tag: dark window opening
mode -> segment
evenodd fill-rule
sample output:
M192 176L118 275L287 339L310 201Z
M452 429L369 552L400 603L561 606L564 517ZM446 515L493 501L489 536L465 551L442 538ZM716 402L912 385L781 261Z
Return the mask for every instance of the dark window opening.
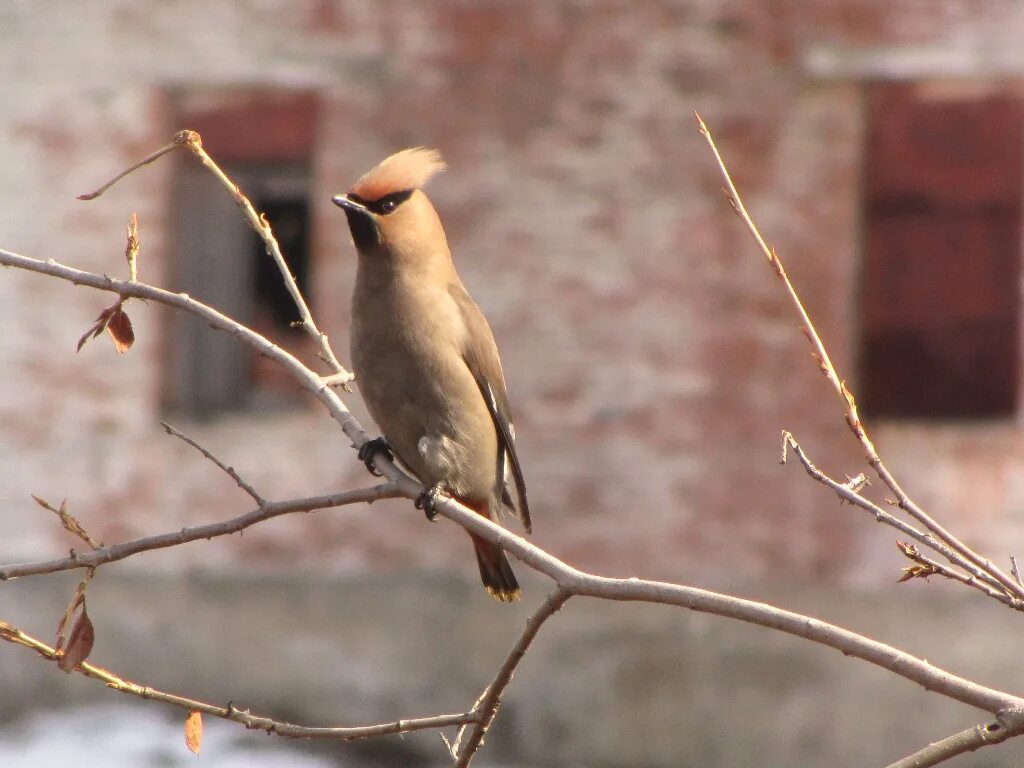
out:
M303 297L308 295L309 269L309 207L306 199L285 199L268 197L253 201L258 211L262 211L270 222L273 231ZM266 315L276 328L282 331L293 330L292 324L300 319L293 297L287 289L277 264L266 252L264 241L253 233L252 240L252 257L256 264L255 287L258 311Z
M265 168L239 171L239 177L246 180L252 190L243 186L257 210L266 216L290 271L308 305L311 301L310 284L310 227L309 174L306 168L279 169ZM267 252L264 241L250 229L248 240L251 273L252 309L250 326L273 342L299 356L311 343L306 333L295 325L300 319L299 311L276 262ZM274 363L250 352L247 388L242 406L250 408L273 409L293 405L302 398L302 389Z
M204 146L270 223L289 268L308 303L311 299L311 220L309 159L312 155L315 101L308 93L221 92L179 95L180 124L200 131ZM267 337L272 342L308 361L313 358L311 339L294 325L300 315L274 260L239 211L228 191L206 170L188 158L179 158L176 179L170 279L175 289L189 293ZM168 327L169 365L165 388L165 407L198 418L210 418L229 411L245 409L269 410L294 407L302 398L301 389L273 363L225 333L214 331L196 318L172 315Z
M1022 166L1022 112L1017 97L1003 94L947 94L931 92L922 86L878 85L871 88L864 207L865 242L860 305L860 400L867 416L936 419L1008 417L1016 413L1018 385Z

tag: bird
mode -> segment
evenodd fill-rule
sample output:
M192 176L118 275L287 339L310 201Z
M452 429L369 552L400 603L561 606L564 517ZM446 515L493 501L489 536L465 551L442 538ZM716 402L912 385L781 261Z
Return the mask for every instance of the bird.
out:
M416 476L426 488L415 503L433 521L438 494L445 493L493 522L504 512L516 516L527 533L533 532L526 489L518 455L505 380L493 331L457 273L440 217L422 188L446 166L439 150L415 147L392 154L358 179L346 193L331 198L344 212L358 256L350 328L351 357L354 377L369 412L383 436L363 443L359 455L372 473L374 455L382 451ZM522 592L504 549L470 532L483 585L491 596L504 603L519 600Z

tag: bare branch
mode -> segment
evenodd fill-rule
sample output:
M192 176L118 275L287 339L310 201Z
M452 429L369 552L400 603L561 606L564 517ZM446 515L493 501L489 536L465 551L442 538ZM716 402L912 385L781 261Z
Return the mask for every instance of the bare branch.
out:
M963 573L921 553L916 546L902 542L897 542L897 546L902 553L916 565L904 567L902 576L897 580L901 582L913 579L927 579L931 575L937 575L963 584L978 590L990 597L1018 611L1024 611L1024 603L987 584L972 576Z
M347 371L343 371L337 373L322 377L322 382L328 386L339 386L348 391L352 391L348 385L355 380L354 374Z
M198 133L190 131L191 137L186 143L187 149L219 180L232 196L249 225L264 242L267 254L274 260L286 287L297 308L300 318L298 325L319 344L319 356L332 370L332 377L347 391L351 391L348 382L355 378L339 362L330 346L328 336L318 328L293 275L284 258L270 224L264 214L259 214L237 184L231 180L204 150Z
M93 192L77 196L77 199L85 201L92 200L98 197L120 180L140 168L155 161L167 153L185 145L192 131L179 131L174 137L170 143L152 153L122 172Z
M491 683L482 695L474 707L477 718L464 742L463 737L466 726L462 728L452 750L457 757L454 768L467 768L481 745L484 737L500 706L502 694L510 682L515 670L525 655L530 645L545 621L559 611L572 594L567 590L559 586L555 591L550 594L541 606L528 620L525 628Z
M966 576L950 571L950 577L978 589L993 598L1017 610L1024 610L1024 602L1005 592L1000 582L930 534L916 528L890 513L862 495L847 483L840 483L818 468L810 459L791 433L783 431L782 463L786 462L788 448L794 450L800 462L811 477L834 491L840 499L869 512L878 521L894 528L901 533L940 553L955 565L965 570L972 575Z
M700 116L696 115L700 132L705 138L717 163L732 204L776 274L783 283L791 302L800 316L802 330L812 345L813 353L824 375L843 402L849 427L862 446L867 460L878 475L896 496L899 507L905 511L961 556L992 576L1003 590L1019 599L1024 599L1024 588L990 561L976 553L912 501L882 461L860 417L854 395L840 377L812 321L788 276L781 260L773 248L769 247L747 211L707 126Z
M602 577L575 569L547 552L445 496L439 496L435 506L438 512L471 532L496 544L533 569L548 576L571 594L612 600L654 603L677 606L700 612L726 617L776 630L818 643L863 660L917 683L926 689L988 712L996 713L1024 706L1024 699L1005 692L983 686L949 672L891 646L817 619L768 605L693 587L633 578L627 579ZM403 494L409 489L402 480Z
M73 670L87 677L103 681L107 687L132 696L162 702L189 711L198 711L208 715L240 723L249 729L257 729L288 738L323 738L349 740L427 729L435 729L472 723L478 716L473 712L398 720L387 723L364 726L337 726L327 727L305 726L276 720L239 709L231 703L223 707L161 691L126 680L98 666L84 662ZM0 639L30 648L51 661L59 661L60 652L6 622L0 621Z
M337 384L349 391L348 382L355 378L338 361L329 343L328 336L319 330L280 249L279 245L265 216L257 213L254 207L235 182L231 180L202 147L202 139L198 132L188 129L177 132L171 142L125 170L94 192L79 196L78 200L92 200L99 196L115 183L139 168L156 160L176 148L184 147L217 178L232 196L250 226L264 242L267 254L272 257L281 274L284 284L295 304L300 316L299 326L319 344L319 357L331 367ZM128 258L131 269L131 281L136 279L133 257L129 254ZM133 232L129 229L129 242L131 245Z
M68 512L67 507L67 500L63 499L59 507L55 507L44 499L38 496L33 494L32 498L38 505L52 512L59 517L62 525L66 530L81 539L93 549L96 549L103 545L97 541L88 533L77 519Z
M959 755L1001 742L1024 732L1024 711L1016 710L999 715L993 720L971 727L932 744L888 766L888 768L928 768L939 764Z
M222 522L184 528L176 532L157 535L99 548L89 553L72 553L69 557L46 561L0 566L0 581L33 575L83 568L93 568L103 564L120 560L142 552L235 533L262 521L285 514L311 511L373 501L405 495L390 481L375 486L328 495L274 502L265 502L260 508Z
M184 293L175 293L141 282L122 281L112 277L88 272L60 264L53 260L43 261L0 249L0 266L9 266L65 280L71 283L117 294L124 297L137 297L175 308L199 317L215 329L229 333L267 358L276 362L286 370L306 389L317 397L358 448L369 438L336 393L319 376L291 354L244 325ZM381 455L377 456L378 469L388 463Z
M178 438L193 447L235 481L238 486L255 501L259 508L265 507L266 502L250 484L243 480L234 468L226 465L210 452L195 441L165 421L161 420L160 424L168 434Z

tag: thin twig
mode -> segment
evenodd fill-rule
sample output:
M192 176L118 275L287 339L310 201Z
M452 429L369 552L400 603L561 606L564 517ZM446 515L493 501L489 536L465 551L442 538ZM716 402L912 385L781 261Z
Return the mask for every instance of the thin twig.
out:
M52 512L59 517L62 525L66 530L79 538L94 550L102 546L102 544L92 537L75 517L68 512L67 507L67 499L63 499L59 507L55 507L43 498L33 494L32 498L38 505Z
M84 662L73 670L87 677L103 681L107 687L132 696L162 702L189 711L199 711L208 715L240 723L249 729L257 729L288 738L322 738L352 740L390 734L463 725L474 722L478 716L472 712L393 721L387 723L362 726L343 726L321 727L299 725L253 714L230 703L224 707L172 694L126 680L98 666ZM5 622L0 621L0 639L30 648L49 660L55 661L60 657L57 650Z
M129 281L137 281L138 277L138 259L140 248L140 242L138 232L138 223L137 214L133 212L127 227L125 257L129 270Z
M355 379L354 374L346 370L322 377L322 382L328 386L339 386L347 391L352 392L350 385Z
M77 196L77 199L85 201L92 200L98 197L120 180L140 168L153 162L169 152L183 146L188 142L190 131L179 131L173 138L170 143L152 153L120 173L112 179L93 192Z
M172 307L198 317L211 327L228 333L255 350L258 354L279 364L322 403L357 448L370 438L332 388L323 382L323 378L306 366L293 355L241 323L184 293L175 293L141 282L124 281L107 275L100 275L60 264L53 260L42 261L0 248L0 266L9 266L128 297L135 297ZM374 460L378 470L391 465L379 452Z
M1013 596L1006 594L1000 583L991 576L929 533L920 530L890 513L853 489L849 484L841 483L832 478L813 463L791 433L783 431L782 463L786 463L788 450L793 449L806 472L814 479L834 491L841 499L872 514L877 521L890 526L905 535L940 553L955 565L967 571L971 575L956 579L976 588L993 598L1017 610L1024 610L1024 603Z
M453 768L467 768L481 745L484 737L500 706L502 694L511 681L515 670L523 658L544 622L560 610L565 603L571 596L571 592L564 588L559 587L547 597L540 607L527 621L525 629L519 637L491 683L479 699L473 710L478 717L470 726L470 732L464 741L463 736L466 726L461 729L452 750L458 756Z
M231 180L202 147L202 139L198 132L186 129L178 132L170 143L125 170L94 192L78 196L79 200L92 200L99 196L118 181L141 167L154 161L176 148L184 147L223 184L241 210L246 221L264 242L267 254L271 256L279 270L284 284L295 304L300 316L299 326L319 344L319 357L331 368L335 384L351 392L348 383L355 379L339 362L330 345L328 336L318 328L293 275L284 258L270 224L264 215L257 213L254 207L235 182Z
M0 566L0 581L33 575L83 568L93 568L103 564L124 559L141 552L170 547L194 541L232 534L265 520L285 514L311 511L373 501L405 495L390 481L376 486L321 496L266 503L257 509L222 522L183 528L179 531L161 534L103 547L87 553L75 552L68 557L45 561Z
M999 743L1024 732L1024 712L1014 711L1002 715L992 720L969 728L934 743L890 765L886 768L929 768L965 753L974 751L982 747Z
M180 439L198 451L235 481L238 486L255 501L259 508L263 508L266 502L258 492L238 474L234 468L226 465L209 451L192 439L165 421L161 420L160 424L168 434Z
M746 209L707 126L698 114L697 118L700 132L705 138L713 154L726 185L730 201L784 286L791 301L800 316L803 332L812 345L814 355L824 375L843 402L849 427L862 446L868 463L896 496L898 506L923 525L950 548L991 575L1006 593L1024 600L1024 588L990 561L975 552L913 502L882 461L861 419L853 394L839 375L814 325L775 250L768 245Z
M296 324L319 344L319 357L332 369L331 379L347 391L352 391L348 384L355 378L339 362L330 345L328 336L318 328L293 275L285 260L269 222L263 214L259 214L251 202L236 183L230 179L203 148L199 134L193 131L186 143L187 148L226 188L242 212L248 224L264 242L266 252L274 261L300 316L300 321Z
M932 575L938 575L951 580L956 581L980 591L989 597L1003 603L1016 610L1024 612L1024 604L987 584L980 582L977 578L961 572L921 553L916 546L902 542L896 542L900 551L916 565L903 568L903 575L899 578L900 582L916 579L926 579Z

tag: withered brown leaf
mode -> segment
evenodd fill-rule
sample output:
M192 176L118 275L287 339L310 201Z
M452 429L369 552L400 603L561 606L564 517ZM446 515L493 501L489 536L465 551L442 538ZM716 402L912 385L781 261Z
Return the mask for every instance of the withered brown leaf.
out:
M77 346L77 351L80 351L87 341L98 336L105 330L110 334L116 351L122 354L130 349L135 340L134 332L129 318L122 308L124 301L120 300L101 312L94 323L79 340Z
M127 314L118 306L107 323L106 328L111 337L115 349L120 355L129 350L135 341L135 337L132 325Z
M80 352L83 347L89 340L98 336L104 331L115 308L120 309L120 301L117 304L104 310L97 318L95 322L78 341L76 351Z
M81 610L73 625L67 645L58 660L58 665L61 670L69 673L85 660L91 652L94 644L95 635L92 623L88 616L84 599L81 605Z
M203 725L201 712L197 710L191 710L185 721L184 728L185 741L187 748L193 753L198 755L200 751L203 733Z

